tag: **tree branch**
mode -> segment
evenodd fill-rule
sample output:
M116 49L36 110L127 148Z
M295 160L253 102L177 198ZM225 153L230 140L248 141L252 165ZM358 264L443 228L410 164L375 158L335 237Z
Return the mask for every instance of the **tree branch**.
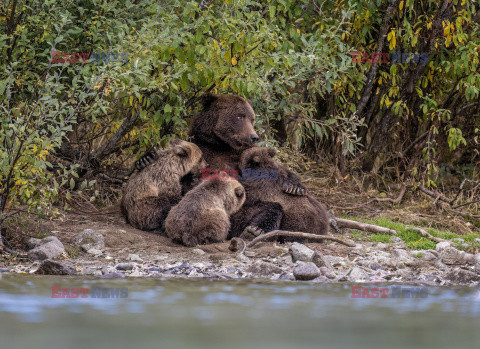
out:
M281 236L294 237L302 239L310 239L322 241L323 240L331 240L350 247L354 247L355 244L341 240L341 239L328 235L319 235L300 232L293 232L281 230L275 230L268 233L260 235L247 244L247 248L252 247L259 242L267 239L272 237Z
M385 233L395 235L396 231L392 229L379 226L361 222L357 222L352 220L337 218L336 219L339 228L357 229L358 230L375 233Z

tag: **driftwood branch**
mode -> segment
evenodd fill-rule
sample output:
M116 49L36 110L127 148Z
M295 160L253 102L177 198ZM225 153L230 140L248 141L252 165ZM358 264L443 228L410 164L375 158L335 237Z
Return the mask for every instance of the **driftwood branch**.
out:
M354 247L355 244L350 243L329 235L319 235L307 233L299 232L293 232L281 230L275 230L268 233L260 235L247 244L247 248L252 247L259 242L267 239L272 237L281 236L294 237L303 239L322 240L331 240L350 247Z
M345 219L337 218L336 220L339 228L357 229L358 230L375 233L383 233L392 234L392 235L396 234L396 231L392 229L379 226L371 224Z
M449 241L444 239L432 236L431 234L424 230L423 229L414 227L414 228L411 229L417 232L422 236L427 238L433 241L438 243L440 242L444 242Z

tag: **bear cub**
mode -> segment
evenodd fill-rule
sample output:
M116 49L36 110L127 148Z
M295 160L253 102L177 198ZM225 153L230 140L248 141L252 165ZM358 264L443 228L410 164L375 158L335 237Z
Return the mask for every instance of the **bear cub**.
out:
M225 180L206 180L187 193L179 203L172 208L165 222L165 229L167 236L175 242L190 247L201 244L205 244L226 241L230 227L230 216L241 208L245 200L245 190L241 184L236 180L232 178Z
M292 231L297 231L321 235L329 233L329 221L326 209L318 201L308 194L303 196L291 195L283 191L284 180L288 177L289 170L274 160L276 151L273 149L258 147L254 147L244 151L241 156L240 163L240 168L265 173L278 173L274 178L263 176L247 179L241 182L245 188L247 195L247 200L246 205L256 202L271 202L280 204L283 210L283 217L280 224L280 229ZM244 221L244 225L249 223Z
M155 161L141 172L134 173L129 179L124 189L121 204L121 210L128 223L139 230L152 230L163 229L165 220L172 206L176 205L181 199L185 191L185 177L189 183L192 178L199 177L202 169L206 166L202 153L198 146L193 143L176 139L171 139L168 147L160 151Z

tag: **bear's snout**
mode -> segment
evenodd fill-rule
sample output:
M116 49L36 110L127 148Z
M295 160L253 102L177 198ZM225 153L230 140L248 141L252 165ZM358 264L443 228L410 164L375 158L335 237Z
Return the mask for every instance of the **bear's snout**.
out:
M251 134L249 137L252 144L256 144L254 143L258 142L259 138L260 137L256 134Z

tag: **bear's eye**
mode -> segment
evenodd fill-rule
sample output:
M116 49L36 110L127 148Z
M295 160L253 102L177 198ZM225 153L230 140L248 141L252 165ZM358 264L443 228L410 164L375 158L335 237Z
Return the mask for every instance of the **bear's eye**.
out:
M244 115L237 115L236 118L238 120L242 120L244 117Z

